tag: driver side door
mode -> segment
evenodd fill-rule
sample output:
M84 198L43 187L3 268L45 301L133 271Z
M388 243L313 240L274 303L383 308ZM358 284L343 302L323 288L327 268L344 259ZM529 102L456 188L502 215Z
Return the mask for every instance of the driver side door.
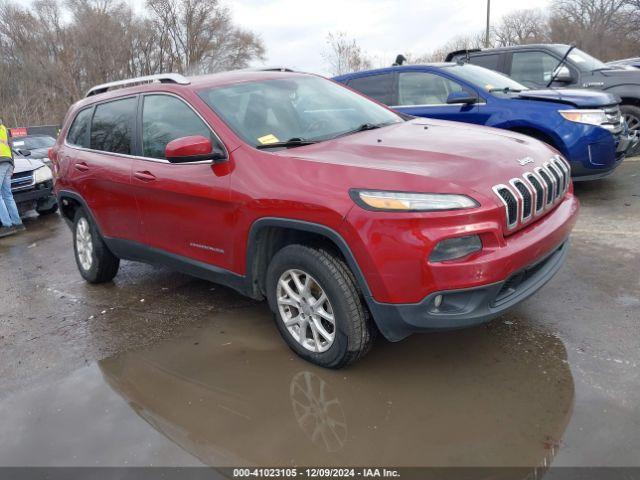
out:
M229 200L230 173L225 164L217 164L210 161L199 161L187 163L170 163L165 157L165 147L172 140L186 136L201 135L210 138L213 146L226 152L224 145L200 114L183 99L173 94L154 93L141 96L138 122L141 135L141 155L133 162L132 181L141 218L141 228L147 246L182 257L227 269L231 267L233 236L233 212Z

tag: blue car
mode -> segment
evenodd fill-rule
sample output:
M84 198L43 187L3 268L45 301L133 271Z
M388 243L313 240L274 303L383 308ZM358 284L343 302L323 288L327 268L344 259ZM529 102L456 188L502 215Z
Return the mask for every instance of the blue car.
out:
M570 162L573 180L591 180L610 175L624 158L627 151L636 144L635 136L630 133L621 115L619 105L620 99L612 94L600 91L555 89L532 90L499 73L476 65L452 63L401 66L358 72L335 77L337 81L401 112L409 115L477 124L504 129L525 134L545 142L557 149Z

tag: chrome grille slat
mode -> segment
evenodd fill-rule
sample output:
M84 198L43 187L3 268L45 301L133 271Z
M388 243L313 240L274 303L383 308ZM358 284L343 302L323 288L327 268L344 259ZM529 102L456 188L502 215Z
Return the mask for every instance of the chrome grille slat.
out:
M509 187L503 184L493 186L493 190L505 206L505 210L507 222L507 228L512 229L516 227L518 223L518 216L520 209L520 202L518 202L517 196L513 193Z
M504 206L505 210L507 230L513 230L519 225L523 225L554 207L556 203L560 203L564 195L568 192L571 180L571 169L567 161L561 155L556 155L546 162L542 166L526 172L521 177L511 178L507 184L498 184L491 188Z
M545 205L550 205L553 203L554 193L554 185L551 178L549 173L543 167L539 167L534 170L540 177L543 181L546 190L545 194L546 196L545 201Z
M551 163L546 164L547 169L549 170L554 178L556 185L554 199L555 202L559 198L564 191L564 182L561 174L553 162L549 162Z
M523 176L532 186L535 192L535 214L537 215L541 213L544 208L545 196L545 189L540 179L532 172L526 172Z
M510 184L513 188L514 191L519 198L521 202L520 209L520 217L519 215L520 222L524 223L530 219L532 215L533 204L532 203L533 199L533 195L531 191L525 182L518 178L510 179Z

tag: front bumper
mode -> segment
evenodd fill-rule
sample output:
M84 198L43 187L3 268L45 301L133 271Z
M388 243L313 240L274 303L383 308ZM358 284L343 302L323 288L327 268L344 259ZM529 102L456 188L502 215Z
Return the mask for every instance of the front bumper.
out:
M588 146L589 156L589 164L588 168L579 162L571 162L573 182L597 180L611 175L615 170L623 161L628 153L633 151L640 142L640 138L637 132L632 132L625 128L623 132L613 135L615 144L615 153L611 154L607 153L608 149L598 144L591 144ZM613 161L602 160L613 157Z
M513 274L503 281L473 288L433 292L417 304L389 304L370 301L369 306L375 319L384 336L390 341L398 341L415 332L426 331L457 329L476 325L490 321L531 296L549 281L563 265L569 248L569 241L565 240L559 247L543 258ZM436 307L435 300L440 295L442 299L440 305Z
M56 203L56 199L52 192L53 182L50 180L35 185L27 190L18 190L13 192L14 200L22 213L37 207L49 208Z

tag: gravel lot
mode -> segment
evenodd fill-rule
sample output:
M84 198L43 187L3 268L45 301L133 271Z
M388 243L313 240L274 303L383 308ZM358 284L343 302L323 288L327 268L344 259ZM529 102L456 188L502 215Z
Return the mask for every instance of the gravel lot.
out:
M318 369L293 356L278 336L265 303L254 303L225 288L156 267L124 262L114 283L95 287L84 283L77 272L72 252L70 231L59 216L28 219L26 234L0 240L0 425L0 465L270 465L379 464L388 465L511 465L543 468L548 465L640 466L640 159L628 159L611 178L575 187L583 206L566 266L543 290L503 318L471 330L415 336L394 345L381 340L367 357L348 370L337 372Z

